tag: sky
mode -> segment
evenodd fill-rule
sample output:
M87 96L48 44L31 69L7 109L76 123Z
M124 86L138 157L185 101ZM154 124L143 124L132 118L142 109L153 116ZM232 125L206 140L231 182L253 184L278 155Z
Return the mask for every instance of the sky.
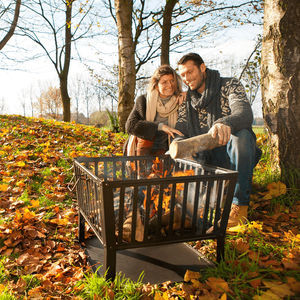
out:
M1 84L0 101L0 106L4 102L4 113L13 114L23 114L22 100L26 94L28 99L29 90L35 87L47 84L51 84L58 87L58 79L54 68L46 57L38 60L26 63L22 67L23 71L15 70L0 70L0 80ZM208 67L213 68L218 67L218 63L225 60L240 61L247 58L252 51L255 43L255 37L259 31L255 28L250 26L246 26L239 29L232 29L226 33L226 35L217 37L215 45L209 48L195 48L191 51L197 52L202 56ZM70 74L83 73L87 73L86 69L78 62L72 60ZM257 99L253 106L254 115L261 118L261 103ZM114 54L108 54L107 61L111 60L117 62L115 48L111 51L108 47L105 52ZM232 68L228 66L220 70L221 76L232 76ZM170 62L173 67L176 67L176 62L183 54L171 54L170 58ZM158 58L149 68L155 69L159 63ZM26 115L29 116L30 114L27 108ZM214 62L212 66L208 63ZM93 49L90 53L94 53Z

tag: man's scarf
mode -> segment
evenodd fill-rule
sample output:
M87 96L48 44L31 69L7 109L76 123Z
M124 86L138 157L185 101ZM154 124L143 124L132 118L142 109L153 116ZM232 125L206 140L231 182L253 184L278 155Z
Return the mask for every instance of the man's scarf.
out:
M211 128L214 122L222 116L222 112L220 102L220 96L221 80L219 72L215 70L206 69L205 89L202 95L195 90L188 89L186 100L186 108L188 128L188 132L190 133L190 137L202 134L207 133L207 128L203 128L200 124L201 118L201 113L198 112L203 109L207 112L207 124L208 128Z

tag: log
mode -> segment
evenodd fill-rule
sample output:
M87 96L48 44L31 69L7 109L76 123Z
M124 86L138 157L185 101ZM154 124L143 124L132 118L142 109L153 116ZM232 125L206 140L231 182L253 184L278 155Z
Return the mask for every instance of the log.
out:
M218 138L213 138L210 133L205 133L207 134L204 134L185 139L176 141L175 139L170 145L169 150L170 155L173 159L178 158L186 158L190 157L194 154L201 151L214 149L215 148L221 146L223 146L218 143Z

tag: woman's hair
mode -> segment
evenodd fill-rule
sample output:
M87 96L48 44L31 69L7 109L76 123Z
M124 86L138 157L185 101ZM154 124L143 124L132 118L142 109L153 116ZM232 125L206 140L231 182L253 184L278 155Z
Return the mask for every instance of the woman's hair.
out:
M162 76L172 74L175 80L175 94L177 95L182 92L182 81L180 77L173 68L168 65L162 65L156 69L150 80L147 90L147 92L151 92L155 89L158 84L158 83Z

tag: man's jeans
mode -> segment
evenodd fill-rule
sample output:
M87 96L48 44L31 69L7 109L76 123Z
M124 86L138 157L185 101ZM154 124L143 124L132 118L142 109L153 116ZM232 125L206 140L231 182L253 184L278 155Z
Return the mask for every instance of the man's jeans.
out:
M255 139L253 135L250 131L244 129L234 134L232 134L230 139L226 146L219 147L212 150L208 151L208 159L206 162L212 165L238 171L239 172L237 182L234 193L233 203L239 205L249 205L252 182L253 170L260 158L261 154L261 150L257 148Z

